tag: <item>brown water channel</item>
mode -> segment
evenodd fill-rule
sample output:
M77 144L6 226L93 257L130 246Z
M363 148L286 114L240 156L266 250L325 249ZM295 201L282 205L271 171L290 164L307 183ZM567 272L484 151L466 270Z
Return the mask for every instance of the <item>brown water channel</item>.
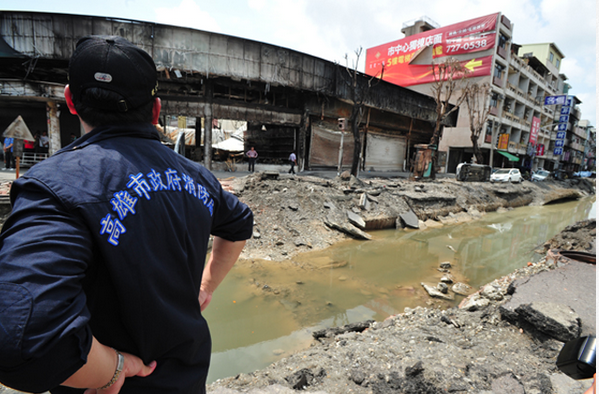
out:
M421 287L420 282L437 283L441 275L437 269L442 261L449 261L453 264L452 274L475 289L542 257L532 251L573 222L595 217L595 197L542 207L522 207L503 213L490 213L475 222L422 231L386 230L371 233L373 240L343 242L325 250L300 255L287 262L252 261L238 263L216 292L210 306L205 312L213 337L213 350L209 381L263 368L275 361L298 350L308 347L312 340L311 333L315 330L371 319L380 321L393 314L402 313L406 307L430 306L446 308L457 304L464 297L459 297L453 302L431 300Z

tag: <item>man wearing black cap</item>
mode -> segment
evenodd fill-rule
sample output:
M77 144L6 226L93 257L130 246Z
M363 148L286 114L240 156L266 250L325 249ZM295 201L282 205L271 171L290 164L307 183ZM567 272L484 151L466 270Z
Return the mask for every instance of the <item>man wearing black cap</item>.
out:
M204 393L212 342L202 312L210 302L212 294L236 261L245 243L252 233L253 216L248 207L231 194L223 191L217 179L202 166L188 160L162 145L155 127L160 110L155 63L147 53L120 37L91 36L80 40L71 59L65 97L70 112L79 116L86 134L33 168L13 184L11 191L13 210L0 236L0 382L10 387L30 392L76 393L90 388L89 393ZM214 236L211 256L205 265L209 236Z

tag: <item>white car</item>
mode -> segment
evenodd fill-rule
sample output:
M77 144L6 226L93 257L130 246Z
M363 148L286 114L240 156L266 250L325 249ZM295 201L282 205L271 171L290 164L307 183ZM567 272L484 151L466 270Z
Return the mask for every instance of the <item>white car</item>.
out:
M500 169L493 173L490 178L490 182L503 182L518 183L522 182L522 177L519 169L511 168L513 169Z
M531 178L532 181L543 181L549 177L550 173L551 172L541 169L534 173Z

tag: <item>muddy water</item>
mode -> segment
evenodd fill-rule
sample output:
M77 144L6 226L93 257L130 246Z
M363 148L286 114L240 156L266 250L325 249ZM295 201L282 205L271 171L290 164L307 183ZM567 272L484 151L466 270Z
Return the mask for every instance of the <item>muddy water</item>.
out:
M250 261L238 263L218 289L206 314L213 337L213 353L209 381L259 369L295 351L308 347L312 340L311 333L315 330L369 319L382 320L390 315L403 312L405 307L430 306L445 308L458 304L463 297L457 297L455 301L432 301L420 286L421 281L436 285L442 275L437 269L442 261L452 262L452 274L475 289L542 257L534 253L534 249L574 222L596 216L594 198L540 207L525 207L499 214L492 213L475 222L423 231L385 230L371 233L373 241L348 241L324 250L298 256L287 262Z

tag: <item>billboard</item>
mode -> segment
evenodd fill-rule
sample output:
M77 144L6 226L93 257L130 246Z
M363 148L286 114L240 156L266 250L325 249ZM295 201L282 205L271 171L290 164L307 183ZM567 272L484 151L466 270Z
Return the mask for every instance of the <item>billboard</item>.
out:
M455 55L481 52L495 47L496 37L495 30L499 13L497 13L424 32L366 50L366 58L365 73L372 76L379 76L384 65L383 80L402 86L408 86L433 82L434 78L431 64L412 64L413 60L426 48L432 47L433 58ZM491 75L492 55L479 58L475 57L460 63L470 71L468 77Z

